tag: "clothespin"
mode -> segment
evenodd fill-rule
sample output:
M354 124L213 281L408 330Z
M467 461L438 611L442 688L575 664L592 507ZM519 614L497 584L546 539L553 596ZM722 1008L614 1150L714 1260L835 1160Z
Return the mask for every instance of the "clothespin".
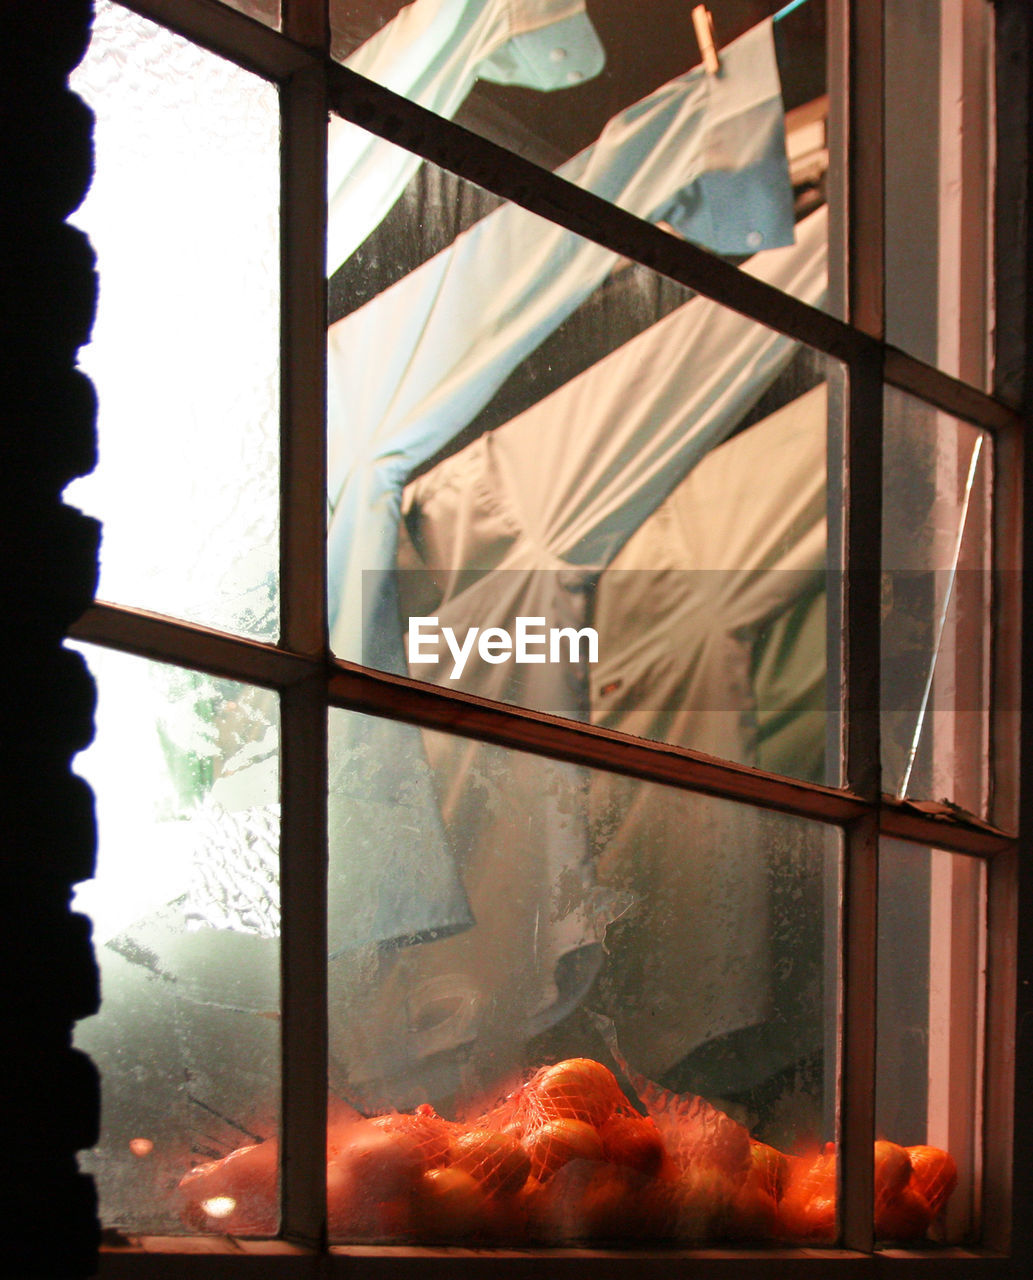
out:
M714 28L713 17L706 5L700 4L694 7L692 11L692 18L698 43L701 51L703 64L707 74L716 76L720 70L720 63L714 35Z

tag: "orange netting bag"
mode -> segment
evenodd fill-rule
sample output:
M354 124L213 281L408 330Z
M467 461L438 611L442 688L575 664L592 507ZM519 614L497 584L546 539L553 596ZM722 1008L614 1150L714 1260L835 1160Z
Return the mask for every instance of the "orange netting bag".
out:
M738 1240L827 1241L836 1235L837 1156L833 1143L808 1155L787 1155L753 1138L739 1123L699 1096L673 1094L631 1071L615 1051L615 1057L647 1114L636 1109L609 1068L589 1058L572 1058L541 1068L498 1104L465 1122L446 1120L429 1105L369 1118L336 1101L331 1113L327 1145L327 1197L330 1238L358 1242L414 1242L500 1244ZM278 1145L275 1139L240 1149L185 1173L179 1185L182 1218L192 1229L268 1235L276 1228ZM875 1230L880 1239L907 1240L923 1237L943 1209L958 1180L957 1166L949 1153L930 1146L903 1147L882 1140L875 1144Z
M589 1058L572 1058L541 1068L503 1102L477 1119L477 1127L507 1134L517 1141L528 1159L529 1175L521 1191L522 1227L529 1239L552 1243L568 1240L628 1238L661 1240L674 1232L669 1181L672 1169L657 1126L634 1107L607 1066Z

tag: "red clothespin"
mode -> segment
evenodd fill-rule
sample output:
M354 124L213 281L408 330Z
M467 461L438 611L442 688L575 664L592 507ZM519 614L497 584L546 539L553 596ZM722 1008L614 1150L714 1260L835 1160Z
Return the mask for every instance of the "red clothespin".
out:
M720 63L714 35L714 28L713 17L706 5L700 4L694 7L692 11L692 18L698 43L701 51L704 68L709 75L717 75L720 70Z

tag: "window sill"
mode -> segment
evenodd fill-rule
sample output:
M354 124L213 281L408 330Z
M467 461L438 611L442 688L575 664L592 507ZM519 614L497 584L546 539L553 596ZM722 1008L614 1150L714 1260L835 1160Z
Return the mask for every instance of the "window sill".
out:
M1014 1263L998 1254L958 1248L929 1250L889 1249L870 1255L830 1248L680 1249L675 1247L634 1250L574 1248L506 1249L367 1245L335 1246L325 1253L277 1240L249 1240L230 1237L182 1237L129 1236L125 1245L104 1247L97 1276L102 1280L175 1280L203 1275L205 1280L233 1277L320 1278L360 1275L378 1280L445 1279L461 1272L472 1280L491 1280L503 1271L508 1280L585 1276L595 1280L628 1276L665 1278L691 1262L693 1274L729 1280L791 1280L795 1277L822 1280L837 1268L852 1277L923 1276L977 1280L1014 1276Z

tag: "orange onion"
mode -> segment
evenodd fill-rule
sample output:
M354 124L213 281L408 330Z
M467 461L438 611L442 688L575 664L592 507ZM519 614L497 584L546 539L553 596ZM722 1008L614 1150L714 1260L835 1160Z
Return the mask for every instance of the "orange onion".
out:
M621 1106L629 1105L613 1073L601 1063L589 1058L571 1058L545 1068L532 1078L527 1087L528 1094L549 1118L566 1118L580 1120L593 1125L600 1125Z
M602 1143L596 1128L584 1121L567 1117L560 1117L545 1122L524 1138L524 1147L530 1159L532 1176L542 1183L564 1165L575 1160L599 1161L603 1159Z
M946 1150L927 1145L917 1145L906 1148L912 1171L911 1184L925 1197L933 1217L940 1212L957 1186L958 1172L956 1161Z
M472 1175L486 1194L509 1195L519 1191L528 1178L531 1168L531 1159L514 1135L501 1131L480 1128L469 1130L456 1136L451 1143L449 1157L452 1164Z
M599 1128L605 1159L614 1164L627 1167L647 1176L653 1176L659 1172L665 1156L665 1149L661 1135L653 1121L647 1117L636 1115L613 1114Z

